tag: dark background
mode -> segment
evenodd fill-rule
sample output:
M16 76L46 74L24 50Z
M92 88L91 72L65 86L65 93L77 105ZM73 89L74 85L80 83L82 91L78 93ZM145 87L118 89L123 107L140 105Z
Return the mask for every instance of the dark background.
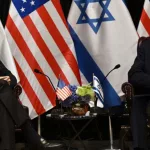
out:
M140 18L143 5L144 1L145 0L125 0L130 13L133 19L133 21L135 25L136 29L139 21L139 17ZM3 25L5 25L6 20L9 7L10 1L11 0L0 0L0 18L2 21ZM72 0L60 0L65 16L67 17L68 13Z
M45 114L41 116L41 124L42 136L43 136L47 139L57 139L60 134L71 134L68 124L64 123L58 123L58 121L51 121L47 119L46 118ZM130 13L134 23L134 24L137 29L138 24L141 14L143 6L144 0L125 0ZM98 123L101 130L102 136L101 134L102 139L109 139L108 117L104 115L97 118ZM0 0L0 18L2 21L3 25L5 25L9 8L10 2L10 0ZM124 118L122 121L122 118L118 117L119 115L117 116L113 116L112 118L112 122L114 134L114 138L118 138L119 137L119 133L120 125L125 123L126 122ZM90 138L97 139L98 137L95 130L95 124L93 123L84 133L84 138ZM67 17L72 0L60 0L66 19ZM75 123L79 128L86 122L75 122ZM37 119L34 119L33 122L34 127L37 128ZM64 132L66 133L62 133L62 131Z

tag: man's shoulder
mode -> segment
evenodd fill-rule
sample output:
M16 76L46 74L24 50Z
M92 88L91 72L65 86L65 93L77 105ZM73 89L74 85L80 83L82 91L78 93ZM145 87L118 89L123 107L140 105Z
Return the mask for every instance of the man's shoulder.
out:
M141 37L140 39L139 37L138 44L137 51L139 51L143 49L145 50L143 51L148 51L149 54L150 52L150 37Z
M148 44L150 45L150 36L148 37L140 37L138 41L138 45L139 47L143 45Z

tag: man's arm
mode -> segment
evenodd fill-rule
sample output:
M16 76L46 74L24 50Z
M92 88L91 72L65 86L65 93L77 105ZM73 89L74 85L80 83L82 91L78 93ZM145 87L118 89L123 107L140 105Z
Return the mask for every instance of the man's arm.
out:
M128 73L128 79L131 84L135 87L137 87L150 88L150 75L144 72L144 68L145 64L144 66L145 60L145 52L146 48L144 44L145 43L144 41L140 47L139 47L137 52L137 56L134 62L134 63L131 68L129 72Z
M4 64L0 61L0 77L2 77L2 76L9 76L10 77L10 85L12 88L14 88L14 86L17 84L17 81L14 75L4 66ZM9 78L8 81L9 81ZM7 77L6 78L7 79ZM6 80L7 81L7 80ZM9 83L9 82L8 82Z

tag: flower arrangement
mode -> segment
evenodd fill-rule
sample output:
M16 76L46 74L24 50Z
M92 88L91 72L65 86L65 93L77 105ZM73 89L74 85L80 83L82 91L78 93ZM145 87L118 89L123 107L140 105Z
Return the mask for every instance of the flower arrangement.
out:
M66 99L66 100L62 102L62 105L65 107L72 107L73 104L78 103L86 103L86 104L90 102L88 101L94 101L95 99L95 94L91 85L89 84L87 85L81 86L69 85L69 89L72 91L72 95Z
M88 85L85 85L77 88L76 93L78 95L82 97L88 96L90 99L90 100L94 100L95 95L92 87L89 83Z

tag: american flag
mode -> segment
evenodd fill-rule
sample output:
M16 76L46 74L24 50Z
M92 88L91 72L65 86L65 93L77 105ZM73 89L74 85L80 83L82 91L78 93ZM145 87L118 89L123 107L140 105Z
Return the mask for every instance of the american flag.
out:
M8 39L8 41L12 51L20 78L20 84L22 85L23 91L22 95L20 97L21 102L25 105L29 107L30 118L34 118L55 106L55 102L56 94L47 78L39 74L34 74L33 70L36 68L47 74L51 79L55 87L56 87L59 76L60 73L62 78L67 84L81 84L79 71L75 53L73 43L68 30L67 25L61 7L59 0L12 0L7 21L6 26L6 32Z
M149 0L145 0L143 9L142 13L138 27L138 33L141 38L143 36L148 37L150 34L150 1Z
M63 101L67 99L68 97L72 95L72 93L68 86L64 83L64 81L60 79L57 86L56 93L56 94L58 98L59 99Z

